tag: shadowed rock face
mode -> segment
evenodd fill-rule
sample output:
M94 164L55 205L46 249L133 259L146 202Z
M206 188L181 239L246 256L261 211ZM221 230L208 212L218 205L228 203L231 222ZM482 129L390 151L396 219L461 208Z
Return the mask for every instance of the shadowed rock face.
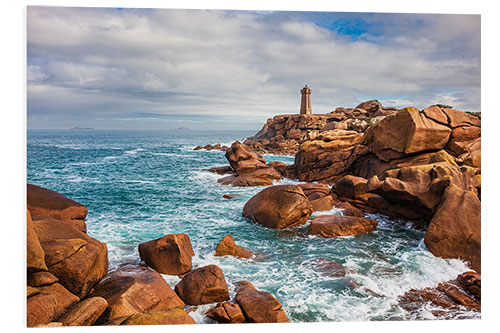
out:
M91 297L80 302L76 304L70 309L57 321L60 322L65 326L91 326L107 308L107 302L104 298L98 297Z
M220 323L243 323L246 321L240 306L236 303L227 301L227 302L219 303L216 307L208 311L205 315L212 319L213 319Z
M438 256L446 258L461 258L471 263L471 267L478 272L481 272L481 203L475 193L468 191L464 191L455 185L451 185L445 192L442 201L431 220L424 241L426 245L432 253Z
M236 300L240 306L244 315L248 322L253 323L272 323L289 322L289 321L279 301L269 293L257 290L250 282L243 281L238 284L236 292Z
M162 274L175 275L179 275L188 272L192 267L192 256L194 256L194 252L188 235L182 233L178 234L170 234L155 240L139 244L139 248L140 258L150 267Z
M88 208L81 204L68 198L61 194L54 191L30 184L27 184L27 203L28 209L34 219L43 216L60 220L70 221L78 229L83 232L86 232L85 220L88 212Z
M247 202L243 209L243 216L251 219L255 222L270 228L275 228L279 229L292 227L306 223L307 220L312 213L312 208L309 201L300 187L295 185L280 185L267 188L258 193Z
M193 305L198 305L224 301L229 299L229 292L223 272L217 265L208 265L194 270L185 275L180 282L176 285L175 290L178 295L186 304Z
M144 266L140 266L132 264L125 264L120 266L114 271L110 273L96 286L94 291L88 296L93 297L102 297L107 301L108 307L98 321L99 325L108 322L120 317L124 317L139 313L157 310L182 309L185 307L183 302L166 282L160 274Z
M36 326L42 324L47 324L55 320L65 313L71 306L79 301L79 298L70 292L59 283L54 283L49 285L35 288L32 288L31 295L28 295L27 304L27 326L30 327Z

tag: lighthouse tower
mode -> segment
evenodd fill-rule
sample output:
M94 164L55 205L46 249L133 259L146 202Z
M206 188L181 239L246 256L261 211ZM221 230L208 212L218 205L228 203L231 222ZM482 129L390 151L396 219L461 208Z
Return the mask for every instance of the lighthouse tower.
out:
M306 84L304 88L301 89L301 101L300 114L304 114L308 115L312 114L311 101L311 90Z

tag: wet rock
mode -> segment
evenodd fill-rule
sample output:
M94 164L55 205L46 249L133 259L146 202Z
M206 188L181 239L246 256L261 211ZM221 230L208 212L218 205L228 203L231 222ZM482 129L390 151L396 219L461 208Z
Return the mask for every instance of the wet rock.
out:
M224 194L223 197L225 199L233 199L238 195L232 194Z
M346 271L345 267L341 264L333 260L325 258L315 258L314 262L313 260L314 269L319 272L327 276L336 277L341 277L345 276L347 272Z
M222 166L220 167L214 167L207 170L209 171L220 175L231 174L235 174L231 167L229 166Z
M194 254L188 234L181 233L166 235L158 239L139 244L138 250L139 248L140 257L147 265L162 274L175 275L179 275L188 272L192 267L192 258Z
M270 228L275 228L279 229L292 227L306 223L307 220L312 213L312 208L309 201L300 187L295 185L277 185L265 189L253 196L245 205L243 209L243 216L251 219L255 222Z
M107 302L104 298L100 297L91 297L73 305L63 316L58 319L58 322L60 322L65 326L92 326L105 310L107 307Z
M337 237L361 234L374 231L379 223L375 220L349 216L327 215L322 215L314 218L311 223L307 233L310 235L319 235L323 237Z
M453 184L446 189L443 199L432 218L424 239L425 244L434 255L445 258L461 258L471 263L471 268L479 272L481 268L481 203L475 193L470 191L465 191Z
M203 148L204 147L197 145L199 146L197 146L192 150L202 150Z
M67 311L71 306L79 301L78 297L74 295L60 284L58 283L54 283L49 285L36 288L38 292L27 298L27 326L32 327L43 324L47 324L54 321Z
M207 312L205 315L210 318L220 323L243 323L246 321L240 306L236 303L227 301L229 302L218 303L217 306Z
M99 324L103 324L116 318L129 316L134 314L157 310L182 309L185 307L183 302L166 282L160 274L146 267L133 264L123 264L109 274L96 286L94 291L88 296L93 297L102 297L107 301L108 307L98 321Z
M457 281L460 285L462 289L466 291L480 302L481 300L481 274L477 273L473 271L469 271L461 274L457 277Z
M222 256L229 255L237 257L246 258L251 258L253 254L251 252L244 249L236 245L234 239L232 235L226 235L219 243L216 248L215 252L215 256Z
M250 282L244 281L238 283L238 285L236 292L236 300L240 307L247 321L251 323L272 323L289 322L289 321L279 301L269 293L262 291L256 289Z
M273 168L282 175L283 175L284 171L287 166L285 163L277 161L274 161L267 163L268 166Z
M80 297L87 295L92 288L105 276L108 270L108 261L106 244L102 243L86 234L76 227L74 223L44 217L38 220L33 220L34 228L45 254L45 262L50 272L57 277L62 285L74 294Z
M224 301L229 299L229 294L228 289L224 275L221 269L215 265L208 265L194 270L186 274L182 279L175 287L175 291L186 304L193 305L207 304L211 303Z
M180 309L171 309L167 310L160 310L152 311L144 313L139 313L132 315L119 324L121 325L168 325L191 324L195 324L195 321L184 310Z
M88 208L77 202L68 198L60 193L31 184L27 184L27 207L31 214L33 219L40 219L40 217L46 217L61 220L69 221L76 228L83 232L86 232L85 220L88 212Z

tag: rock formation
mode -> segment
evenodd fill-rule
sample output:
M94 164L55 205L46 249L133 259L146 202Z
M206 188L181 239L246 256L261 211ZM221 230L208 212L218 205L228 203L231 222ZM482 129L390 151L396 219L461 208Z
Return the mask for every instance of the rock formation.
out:
M175 287L175 291L186 304L195 305L205 304L229 300L229 294L228 289L224 275L221 269L215 265L208 265L194 270L185 275L182 279Z
M255 222L270 228L275 228L279 229L292 227L306 223L307 220L312 213L312 208L309 201L300 187L295 185L279 185L269 187L258 193L247 202L243 209L243 216L251 219Z
M376 229L378 222L375 220L349 216L329 215L322 215L314 218L311 223L308 230L308 235L319 235L323 237L339 237L344 236L357 235L370 232Z
M140 257L147 265L162 274L175 275L181 275L191 270L192 266L192 256L194 256L194 252L188 235L181 233L167 235L155 240L139 244L138 250L139 248Z
M237 257L246 258L251 258L253 254L249 251L242 248L236 245L234 239L232 235L226 235L219 243L216 248L215 252L215 256L222 256L229 255Z

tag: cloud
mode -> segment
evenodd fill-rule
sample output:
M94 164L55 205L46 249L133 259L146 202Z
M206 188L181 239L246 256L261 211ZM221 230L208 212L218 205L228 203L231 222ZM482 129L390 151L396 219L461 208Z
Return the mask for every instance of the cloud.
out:
M480 111L480 23L478 15L439 15L228 11L202 10L177 10L41 7L28 7L27 31L28 53L28 127L61 127L78 122L97 127L165 126L165 121L190 123L197 119L212 119L218 127L222 119L228 128L244 128L249 124L258 124L276 114L298 112L300 98L299 90L306 82L312 89L313 113L326 113L338 106L354 106L366 99L378 98L392 106L404 107L409 104L422 108L437 102L450 103L458 109ZM157 122L152 124L144 114L158 114Z

